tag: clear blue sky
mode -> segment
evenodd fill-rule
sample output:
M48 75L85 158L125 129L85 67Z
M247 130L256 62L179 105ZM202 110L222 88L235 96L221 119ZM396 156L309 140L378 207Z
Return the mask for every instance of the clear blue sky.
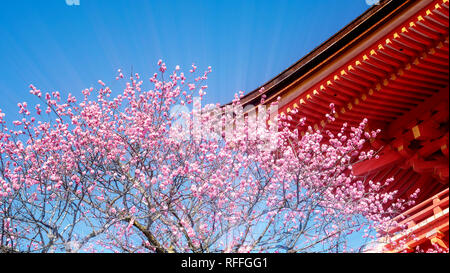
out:
M178 63L186 72L194 61L202 71L211 65L213 70L208 81L207 102L229 103L236 91L250 92L282 71L295 62L369 8L365 0L322 0L318 1L296 0L292 1L282 0L238 0L208 1L180 0L80 0L80 6L68 6L65 0L0 0L0 108L10 116L17 111L17 102L33 102L33 96L29 94L29 84L33 84L44 91L59 91L63 94L69 93L78 94L84 88L98 85L97 80L101 79L108 84L113 84L118 67L129 75L131 66L146 79L156 71L156 61L162 58L171 71Z

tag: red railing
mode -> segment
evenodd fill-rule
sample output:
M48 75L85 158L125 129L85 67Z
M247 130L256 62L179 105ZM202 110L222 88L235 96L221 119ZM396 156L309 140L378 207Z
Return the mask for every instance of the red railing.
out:
M401 226L407 226L407 230L400 230L400 228L393 229L390 233L393 234L389 239L389 243L385 245L386 252L391 252L414 251L416 247L425 244L435 244L444 249L448 249L449 212L449 190L448 188L421 203L411 208L395 218L395 220L399 222Z

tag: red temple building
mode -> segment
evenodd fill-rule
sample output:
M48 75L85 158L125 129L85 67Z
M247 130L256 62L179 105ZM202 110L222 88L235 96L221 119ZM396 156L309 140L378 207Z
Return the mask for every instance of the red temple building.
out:
M240 102L257 105L261 99L260 95L265 94L267 104L280 98L279 113L288 113L296 107L299 111L296 118L307 117L307 124L316 129L338 131L343 123L357 127L364 117L369 119L369 130L382 129L380 135L371 141L367 148L379 151L379 158L357 163L353 169L355 174L369 180L380 181L390 177L395 177L395 183L389 185L388 191L398 190L398 197L407 198L419 187L420 191L415 206L408 209L399 216L400 221L409 227L406 231L393 230L389 238L394 242L407 241L403 248L397 248L392 244L382 244L377 251L392 252L411 252L419 248L426 250L434 244L448 250L449 236L449 44L449 0L382 1L371 8L307 55L264 85L263 93L258 92L259 88L245 96ZM337 111L334 122L328 122L325 117L331 103L335 103Z

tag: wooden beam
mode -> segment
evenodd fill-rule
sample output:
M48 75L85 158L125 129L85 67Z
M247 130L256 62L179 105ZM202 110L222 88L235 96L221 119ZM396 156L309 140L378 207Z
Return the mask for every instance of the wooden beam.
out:
M399 163L400 162L405 159L396 151L389 150L391 151L385 151L387 152L382 155L380 155L378 159L375 158L357 163L353 165L353 173L357 176L362 176L371 172L374 172L382 169L388 166Z
M423 146L423 147L418 150L418 154L422 157L425 158L438 151L442 149L442 147L446 146L448 142L448 132L447 135L435 140L426 142Z
M435 172L437 177L441 184L445 184L448 185L449 177L449 172L448 161L447 164L448 165L435 168Z
M387 134L391 136L395 136L404 129L404 125L419 120L422 115L426 112L430 111L437 105L443 101L447 101L447 106L448 104L449 96L448 91L449 93L449 86L443 88L437 93L422 103L394 121L388 126L387 130Z
M412 138L407 138L405 134L404 136L401 137L396 139L392 142L392 146L404 157L409 159L410 158L414 155L415 151L414 151L409 148Z
M436 128L438 124L434 123L431 119L429 122L422 123L418 125L415 126L411 129L415 140L428 140L439 137L443 135L443 132L437 128Z
M437 245L442 248L447 250L449 249L448 242L445 242L441 239L443 238L437 237L432 237L431 239L430 237L430 242L433 244Z
M448 161L442 160L438 160L426 161L418 157L415 157L411 159L410 158L412 167L415 172L420 173L432 172L437 168L444 168L448 165Z

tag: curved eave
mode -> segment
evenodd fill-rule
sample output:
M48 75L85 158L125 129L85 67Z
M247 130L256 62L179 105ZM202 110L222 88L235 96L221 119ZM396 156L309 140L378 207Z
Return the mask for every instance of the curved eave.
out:
M241 104L245 106L248 104L257 105L260 103L262 94L266 95L266 101L268 102L272 99L276 98L276 94L281 90L287 86L302 79L307 77L322 67L333 59L337 54L342 52L356 44L404 9L414 3L414 1L385 0L380 2L378 5L374 5L365 12L323 43L278 75L253 91L241 98ZM262 93L258 92L261 88L265 88Z

